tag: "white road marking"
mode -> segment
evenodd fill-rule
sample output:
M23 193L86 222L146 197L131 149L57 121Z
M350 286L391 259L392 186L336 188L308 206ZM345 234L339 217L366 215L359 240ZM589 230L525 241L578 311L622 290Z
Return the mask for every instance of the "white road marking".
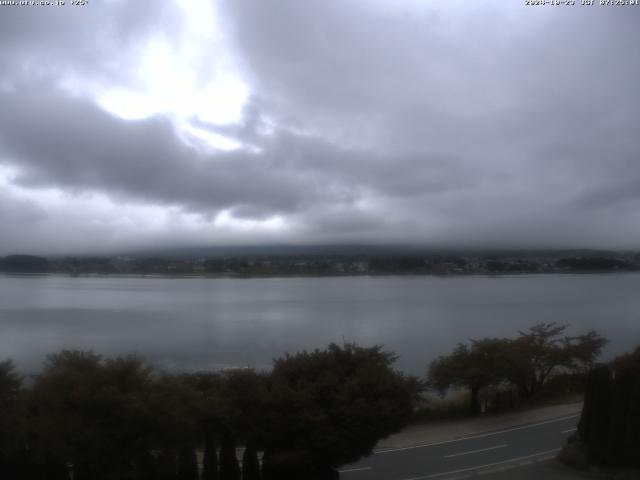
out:
M569 433L577 430L577 428L572 428L570 429L564 430L560 433Z
M462 469L416 477L407 478L402 480L425 480L460 473L477 470L494 466L517 462L531 458L558 452L560 448L555 449L510 459L478 466L470 467Z
M507 466L497 467L492 469L481 471L478 472L478 476L482 476L501 472L513 469L517 467L517 465L505 465Z
M552 456L548 456L539 458L534 461L538 463L542 462L545 462L553 459L554 458L553 454Z
M358 467L360 468L355 468L339 470L340 473L345 473L354 472L371 470L371 467Z
M447 444L451 443L492 436L519 430L531 428L542 425L558 422L581 416L579 414L575 414L555 419L540 422L532 424L515 427L499 431L467 436L459 438L444 441L425 444L420 444L407 447L386 449L375 451L374 454L381 454L427 447Z
M474 450L463 452L448 455L444 455L444 458L451 458L466 455L483 452L497 449L504 448L508 446L508 444L504 444L500 445Z

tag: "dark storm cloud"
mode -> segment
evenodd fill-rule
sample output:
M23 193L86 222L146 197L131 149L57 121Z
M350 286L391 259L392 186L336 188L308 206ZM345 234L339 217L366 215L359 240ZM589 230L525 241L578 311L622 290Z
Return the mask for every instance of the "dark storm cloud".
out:
M56 95L40 95L37 90L28 93L22 90L20 95L2 94L0 98L4 108L0 115L1 145L6 157L16 162L24 170L15 182L25 186L55 186L74 189L92 189L135 197L154 203L185 205L205 210L231 206L240 201L286 210L294 207L301 195L287 173L269 168L269 159L255 156L239 158L233 153L211 157L200 154L180 141L171 123L161 118L126 122L112 116L85 100L67 98Z
M393 195L403 196L457 187L455 165L450 171L442 169L443 160L437 159L431 165L416 159L397 159L406 165L415 162L411 178L406 180L405 173L385 157L339 147L318 139L282 132L257 143L264 150L261 154L236 152L204 154L182 142L170 122L161 118L135 121L121 121L86 100L71 98L39 88L21 89L19 93L0 93L0 101L4 107L0 115L0 145L5 157L21 168L21 173L13 182L26 187L52 186L74 190L93 189L155 203L184 206L202 214L232 207L242 217L294 212L314 208L314 204L347 204L358 199L358 189L367 188ZM454 174L443 178L443 172Z
M252 94L240 123L215 126L193 117L193 126L237 140L245 147L231 152L205 152L189 146L169 116L129 122L104 112L91 98L75 95L57 85L65 77L126 85L134 54L146 40L160 34L176 42L182 21L176 9L143 2L106 2L95 9L46 13L17 8L0 17L0 163L17 169L14 184L35 191L52 186L68 192L98 192L124 204L138 202L194 213L209 221L225 209L237 220L264 220L278 214L289 222L278 241L398 241L464 245L551 246L633 246L640 242L639 204L640 96L637 86L640 58L632 53L640 23L640 10L604 8L535 9L495 2L452 2L446 5L412 2L344 1L326 2L222 0L219 13ZM47 216L46 210L14 201L12 211Z

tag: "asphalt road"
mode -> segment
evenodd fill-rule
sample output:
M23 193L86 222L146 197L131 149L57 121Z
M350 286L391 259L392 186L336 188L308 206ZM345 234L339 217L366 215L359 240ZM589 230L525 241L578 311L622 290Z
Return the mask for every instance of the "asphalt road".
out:
M460 480L468 478L531 478L531 469L539 470L540 466L554 458L565 443L567 438L575 429L579 415L576 414L547 420L440 442L379 451L355 464L343 467L339 478L346 480Z

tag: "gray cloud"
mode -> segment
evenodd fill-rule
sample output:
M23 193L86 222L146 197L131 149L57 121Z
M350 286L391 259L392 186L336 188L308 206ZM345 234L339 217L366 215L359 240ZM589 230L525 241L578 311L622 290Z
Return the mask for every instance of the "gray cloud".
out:
M639 91L635 88L640 70L640 57L631 53L640 19L633 8L532 9L495 2L445 6L417 5L413 2L322 2L221 0L219 11L251 93L240 124L212 125L192 117L191 125L235 139L247 147L227 152L202 151L188 145L168 115L127 122L100 109L90 97L74 95L58 85L65 76L127 86L138 46L157 34L177 41L183 23L173 8L116 1L82 11L35 12L18 7L0 18L0 164L17 169L13 185L34 193L53 187L73 195L101 194L122 205L146 205L200 218L202 228L180 234L159 232L165 242L261 241L251 229L231 234L211 225L223 210L239 221L263 221L278 215L287 222L282 231L262 237L264 241L399 242L480 246L637 246L640 241L637 207L640 199ZM45 241L51 210L4 194L3 219L11 212L15 233L38 223L36 238ZM132 228L124 229L110 241L114 245L150 241ZM80 225L76 215L67 223L70 231L94 240L101 228ZM0 238L0 251L17 243ZM199 75L206 78L208 67L201 64Z
M146 201L180 205L202 211L232 206L239 202L260 205L277 210L293 209L302 196L290 175L269 168L270 159L249 156L241 158L234 154L207 157L180 142L171 124L160 118L139 121L123 122L84 102L67 100L61 105L56 97L44 97L34 94L25 99L4 99L7 114L0 121L4 136L3 143L5 152L26 170L16 181L25 186L54 185L64 188L93 189L138 198Z
M168 2L159 3L148 0L141 0L135 3L122 0L108 0L94 3L89 7L73 6L68 4L64 7L9 6L3 7L0 17L0 79L20 89L24 75L41 78L45 81L55 82L68 75L78 76L77 82L108 78L121 81L130 79L128 69L131 65L131 57L140 45L153 35L160 35L168 39L176 39L182 23L182 16L177 8Z

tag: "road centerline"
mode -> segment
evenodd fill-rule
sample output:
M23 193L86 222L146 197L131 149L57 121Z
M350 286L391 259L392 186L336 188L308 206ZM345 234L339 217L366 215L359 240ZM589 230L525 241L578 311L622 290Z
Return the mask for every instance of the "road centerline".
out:
M481 470L485 468L512 463L516 463L520 461L551 454L556 453L562 449L557 448L555 449L549 450L542 452L538 452L533 454L490 463L451 471L435 473L403 479L404 480L424 480L441 477L449 475L454 475L459 473L475 471Z
M340 473L346 473L364 471L370 470L373 468L369 467L359 467L357 468L352 468L339 470Z
M495 446L478 449L462 452L446 455L444 455L444 458L450 458L473 454L478 453L489 451L497 449L504 448L508 446L508 444L500 444L502 445L497 445Z
M384 454L429 447L459 442L488 437L525 429L533 428L539 426L563 421L579 417L580 413L574 414L529 424L508 428L501 430L483 433L478 433L442 441L420 444L413 445L405 447L381 449L381 450L374 451L374 455Z

